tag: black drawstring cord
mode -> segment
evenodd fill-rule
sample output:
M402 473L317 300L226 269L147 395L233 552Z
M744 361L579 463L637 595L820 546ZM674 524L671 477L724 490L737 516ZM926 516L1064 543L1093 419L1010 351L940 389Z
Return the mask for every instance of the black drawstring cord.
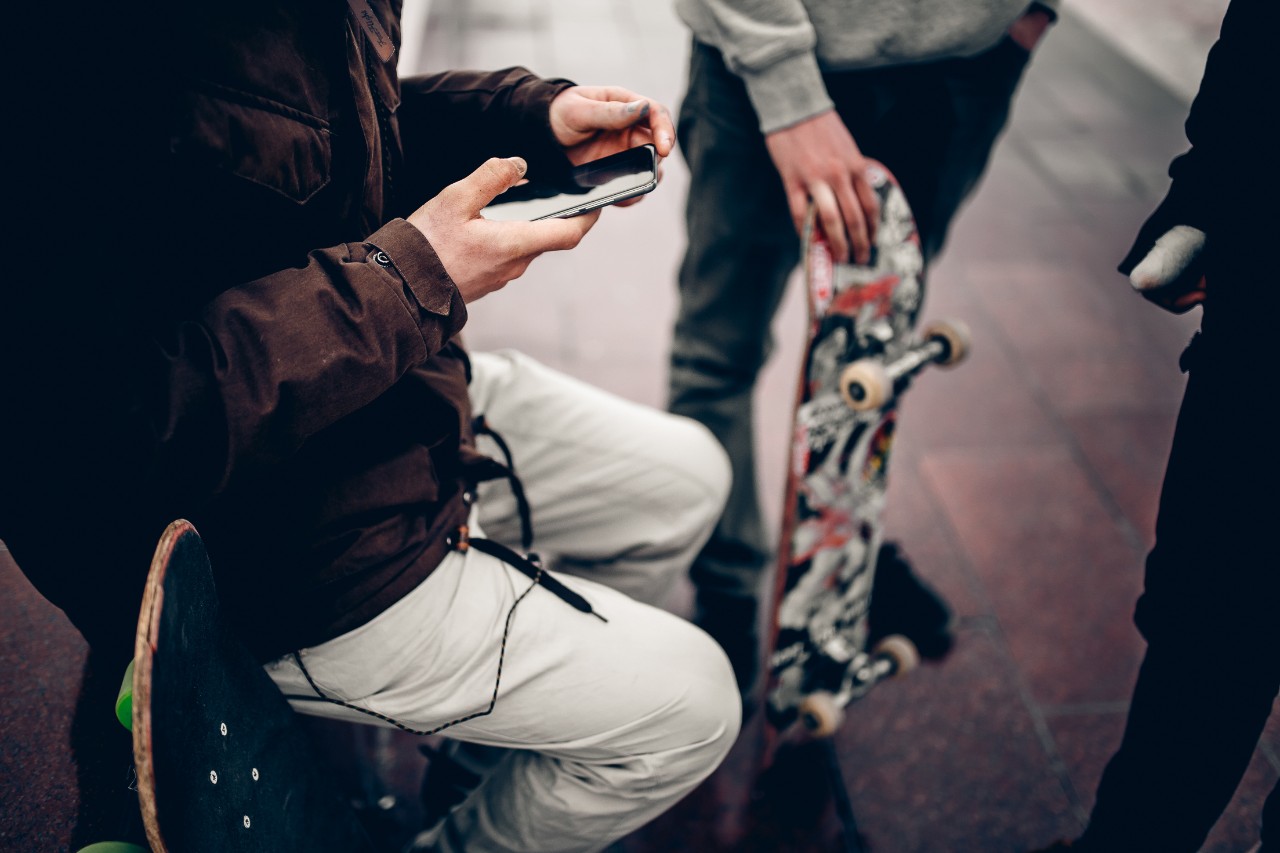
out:
M473 432L477 435L486 435L493 439L503 454L506 464L506 476L516 502L521 526L521 548L526 551L532 546L533 532L530 507L524 492L522 483L516 473L513 458L508 445L498 433L489 426L484 416L479 416L472 421Z
M569 605L580 612L594 616L604 622L609 622L606 618L594 610L589 602L582 596L566 586L554 577L544 573L541 565L536 556L522 557L519 553L496 541L482 538L467 538L459 541L459 545L465 544L502 561L524 574Z
M506 616L493 692L487 707L483 710L454 720L429 730L418 730L404 724L395 719L372 710L355 705L334 697L329 696L322 691L311 676L301 658L300 652L293 652L292 656L311 688L319 698L329 703L337 705L383 721L401 730L414 735L423 736L433 735L451 727L492 713L498 696L508 637L515 610L524 599L539 583L542 568L537 565L537 575L529 587L525 589L513 603Z
M449 537L449 543L456 551L463 552L472 547L509 565L531 578L532 582L514 601L506 616L493 692L488 705L484 710L465 716L429 730L417 730L381 713L326 695L315 682L302 660L299 652L293 652L292 657L317 697L325 701L383 721L407 733L422 736L433 735L458 724L490 714L496 705L511 624L516 609L532 590L540 585L580 612L592 615L606 623L607 619L593 609L586 599L546 573L536 555L523 557L511 549L492 540L468 537L465 526L460 528L457 534Z
M430 730L417 730L381 713L326 695L315 682L303 662L299 652L293 652L292 657L312 690L322 700L383 721L407 733L422 736L433 735L458 724L490 714L496 705L511 623L516 609L535 587L540 585L578 611L595 617L606 623L607 619L593 609L585 598L545 572L537 555L532 553L525 556L493 540L470 537L467 526L463 525L445 540L451 549L464 553L471 547L510 565L533 581L513 602L505 620L493 693L487 707L483 710L449 722ZM509 447L499 434L480 416L473 421L473 432L490 436L500 448L506 460L505 475L513 492L521 524L521 547L527 552L533 540L531 514L521 481L516 474Z

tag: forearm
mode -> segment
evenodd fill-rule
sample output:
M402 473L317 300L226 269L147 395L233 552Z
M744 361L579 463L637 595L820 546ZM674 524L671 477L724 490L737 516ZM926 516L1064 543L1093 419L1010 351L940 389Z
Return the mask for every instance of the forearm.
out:
M400 196L408 207L405 213L437 194L441 188L469 174L489 157L521 156L529 163L530 175L544 175L566 169L569 165L562 149L552 134L548 119L550 104L557 94L574 84L564 79L542 79L522 67L493 72L449 72L401 80L402 98L398 118L405 155L405 183L400 188Z

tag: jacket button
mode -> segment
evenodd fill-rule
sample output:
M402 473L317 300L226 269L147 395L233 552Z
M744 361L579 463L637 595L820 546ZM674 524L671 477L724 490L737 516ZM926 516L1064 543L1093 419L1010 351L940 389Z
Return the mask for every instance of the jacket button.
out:
M391 258L383 251L378 251L373 257L374 261L380 266L387 267L391 265Z

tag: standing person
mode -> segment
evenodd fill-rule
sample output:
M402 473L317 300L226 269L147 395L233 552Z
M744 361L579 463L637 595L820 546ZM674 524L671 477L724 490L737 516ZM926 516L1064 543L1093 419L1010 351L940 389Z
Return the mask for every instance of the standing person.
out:
M470 303L515 279L543 252L573 248L599 215L531 223L486 221L480 209L527 174L550 178L574 164L647 142L668 154L675 132L664 108L625 89L542 79L520 68L396 79L397 2L327 3L274 0L264 3L210 3L129 16L91 2L62 6L57 60L28 69L10 107L23 123L10 203L24 223L4 285L0 534L31 581L69 616L116 678L128 661L146 568L167 521L186 516L202 531L228 619L297 708L367 722L372 712L420 730L444 727L456 739L516 749L438 831L442 851L596 851L660 813L714 769L736 737L741 709L724 653L700 630L650 605L687 566L709 533L728 489L728 464L713 437L697 423L618 400L512 353L467 355L457 340ZM576 611L514 569L524 558L501 544L550 551L594 616Z
M1055 17L1054 2L1015 0L677 0L677 10L695 34L687 90L679 121L680 146L692 174L686 213L688 248L679 273L680 305L671 353L670 410L706 423L729 451L735 477L726 512L691 570L697 593L697 621L726 647L745 699L758 677L758 610L763 574L771 558L756 491L752 399L756 378L771 349L769 327L799 256L799 231L811 199L838 258L869 258L868 224L877 222L877 201L867 178L868 158L878 159L897 176L915 213L926 263L939 252L953 215L981 176L1030 52ZM911 570L893 545L881 553L871 614L873 637L897 632L911 636L926 657L939 657L950 647L950 610Z
M1060 843L1049 850L1182 853L1199 850L1244 775L1280 689L1280 565L1272 536L1280 477L1272 401L1280 387L1273 369L1280 287L1273 244L1280 225L1275 203L1280 191L1275 165L1280 67L1270 56L1271 40L1280 25L1280 10L1272 0L1232 0L1185 126L1191 149L1171 163L1171 191L1143 227L1120 268L1143 295L1162 308L1180 313L1202 305L1202 327L1180 359L1188 377L1160 499L1156 543L1147 560L1144 592L1137 603L1134 621L1147 643L1121 745L1104 772L1087 830L1074 845ZM1280 851L1280 788L1268 797L1262 817L1263 851Z

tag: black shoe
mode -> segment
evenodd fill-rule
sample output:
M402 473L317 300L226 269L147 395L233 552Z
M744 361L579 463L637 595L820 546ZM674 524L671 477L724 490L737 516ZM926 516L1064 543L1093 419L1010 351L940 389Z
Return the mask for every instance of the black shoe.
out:
M910 565L894 543L886 543L880 548L869 611L869 646L892 634L903 634L915 644L921 657L927 660L940 660L949 652L954 642L952 627L952 612L941 596L914 573Z
M722 647L730 661L743 701L744 719L753 708L755 692L760 671L760 639L758 623L759 604L755 598L744 596L700 593L697 597L696 611L692 621L706 632Z

